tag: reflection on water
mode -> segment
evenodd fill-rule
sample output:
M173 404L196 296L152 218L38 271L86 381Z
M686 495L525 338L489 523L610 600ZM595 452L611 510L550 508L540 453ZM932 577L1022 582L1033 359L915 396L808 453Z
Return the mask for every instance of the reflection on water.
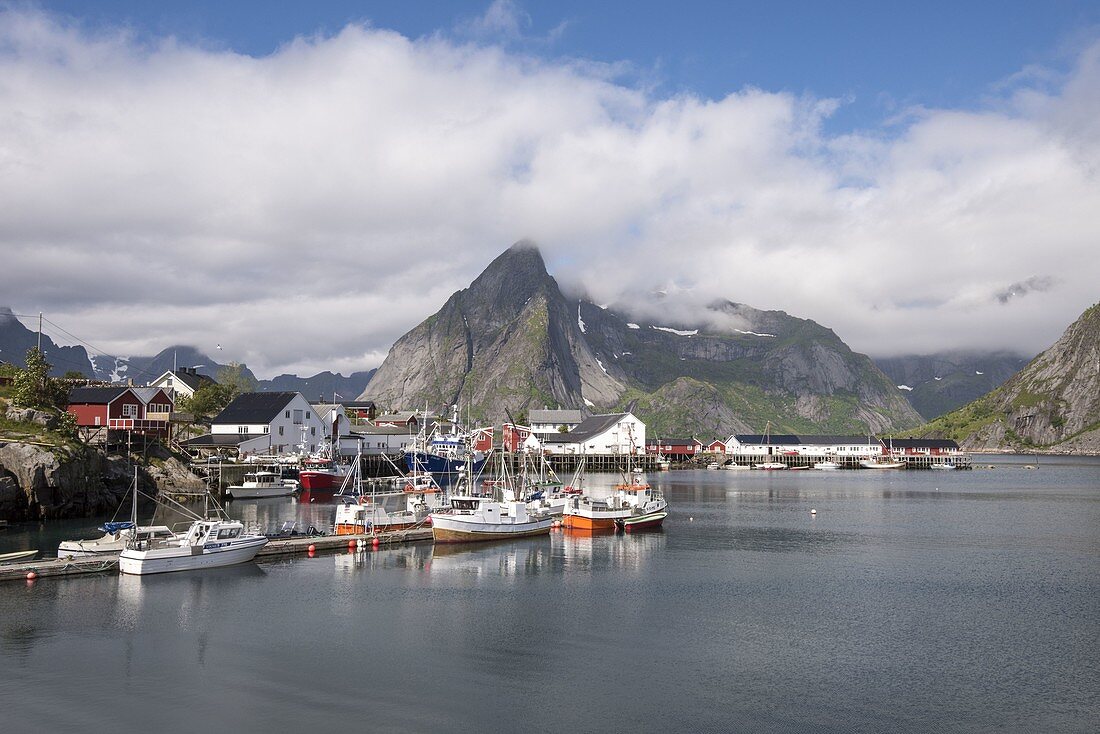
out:
M1038 471L990 459L998 468L968 472L675 472L648 477L671 500L663 532L595 535L555 531L547 536L494 543L432 547L431 543L266 560L236 567L142 577L101 576L0 585L0 692L20 704L5 711L5 731L74 730L96 720L129 729L156 720L158 731L190 731L199 723L246 730L339 730L356 721L386 731L606 730L742 731L1090 731L1100 704L1100 606L1100 461L1044 462ZM250 523L327 522L333 507L275 499L232 503L230 513ZM608 492L618 478L605 475L592 480Z

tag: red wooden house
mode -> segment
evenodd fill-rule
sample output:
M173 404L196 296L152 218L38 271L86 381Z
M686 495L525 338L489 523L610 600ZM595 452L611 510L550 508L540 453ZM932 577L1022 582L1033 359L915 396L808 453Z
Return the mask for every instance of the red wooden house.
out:
M518 452L531 433L532 428L509 423L504 423L502 429L502 446L504 451L511 452Z
M646 453L651 454L659 454L670 460L681 461L689 459L703 451L703 444L698 440L693 438L687 439L661 438L663 439L650 439L646 441Z
M705 449L706 453L721 454L726 454L726 443L721 440L715 440L708 445Z
M167 437L173 402L167 393L159 388L99 387L74 388L70 393L67 410L76 417L78 428L105 428L109 430L126 430Z
M474 451L489 453L493 449L494 427L489 427L479 428L474 430L471 435Z

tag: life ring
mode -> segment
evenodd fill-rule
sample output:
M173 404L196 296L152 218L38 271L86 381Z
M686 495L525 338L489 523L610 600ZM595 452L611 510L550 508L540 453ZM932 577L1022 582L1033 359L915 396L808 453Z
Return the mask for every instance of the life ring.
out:
M369 501L366 495L361 495L358 500L358 504L364 505L369 503Z

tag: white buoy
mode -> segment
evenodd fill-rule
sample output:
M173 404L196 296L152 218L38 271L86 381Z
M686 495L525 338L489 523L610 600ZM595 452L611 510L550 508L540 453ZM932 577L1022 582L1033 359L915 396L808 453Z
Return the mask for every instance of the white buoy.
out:
M811 509L810 512L811 515L816 515L817 513L816 509Z
M692 516L690 517L689 518L689 522L693 522L693 516Z

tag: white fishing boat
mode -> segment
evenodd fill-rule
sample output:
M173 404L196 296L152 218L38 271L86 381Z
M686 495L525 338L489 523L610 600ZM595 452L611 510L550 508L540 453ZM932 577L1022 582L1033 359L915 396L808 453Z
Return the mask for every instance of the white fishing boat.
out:
M944 462L931 463L928 468L934 470L955 470L956 468L955 464Z
M721 466L719 462L709 462L706 467L707 470L719 470Z
M753 467L749 466L751 465L739 464L735 462L731 462L722 466L722 470L733 471L749 470Z
M596 499L585 496L571 496L563 509L563 524L565 528L576 530L614 530L617 525L634 514L633 507L623 502L618 494L602 499Z
M57 553L58 558L111 557L119 554L131 540L165 542L177 538L171 529L164 525L140 526L135 531L133 523L128 522L108 522L99 528L104 534L98 538L83 540L68 540L60 542Z
M156 501L165 504L172 504L177 510L194 517L186 533L167 540L141 540L133 537L119 555L119 570L124 574L142 575L227 566L251 561L268 540L265 536L248 533L241 522L230 519L208 493L205 497L204 515L200 516L184 506L169 499ZM137 527L137 470L135 469L132 524Z
M431 513L431 518L434 541L440 543L450 543L498 540L548 534L554 519L548 514L528 512L527 504L521 501L499 502L490 498L470 496L451 497L451 509L447 512Z
M615 495L619 505L630 509L630 515L616 521L616 524L626 532L645 529L654 529L660 527L667 514L668 504L661 492L653 488L647 483L638 480L628 471L624 476L625 481L615 487ZM632 448L634 445L632 433L629 438ZM633 455L628 454L628 469Z
M814 464L813 467L816 470L828 471L839 470L841 467L839 463L831 460L825 460Z
M269 471L258 471L245 474L241 484L228 486L225 494L233 499L257 499L290 496L297 492L300 484L295 480L282 478L280 474Z
M774 471L775 470L783 470L787 469L787 465L780 462L762 462L754 464L754 468L758 470Z

